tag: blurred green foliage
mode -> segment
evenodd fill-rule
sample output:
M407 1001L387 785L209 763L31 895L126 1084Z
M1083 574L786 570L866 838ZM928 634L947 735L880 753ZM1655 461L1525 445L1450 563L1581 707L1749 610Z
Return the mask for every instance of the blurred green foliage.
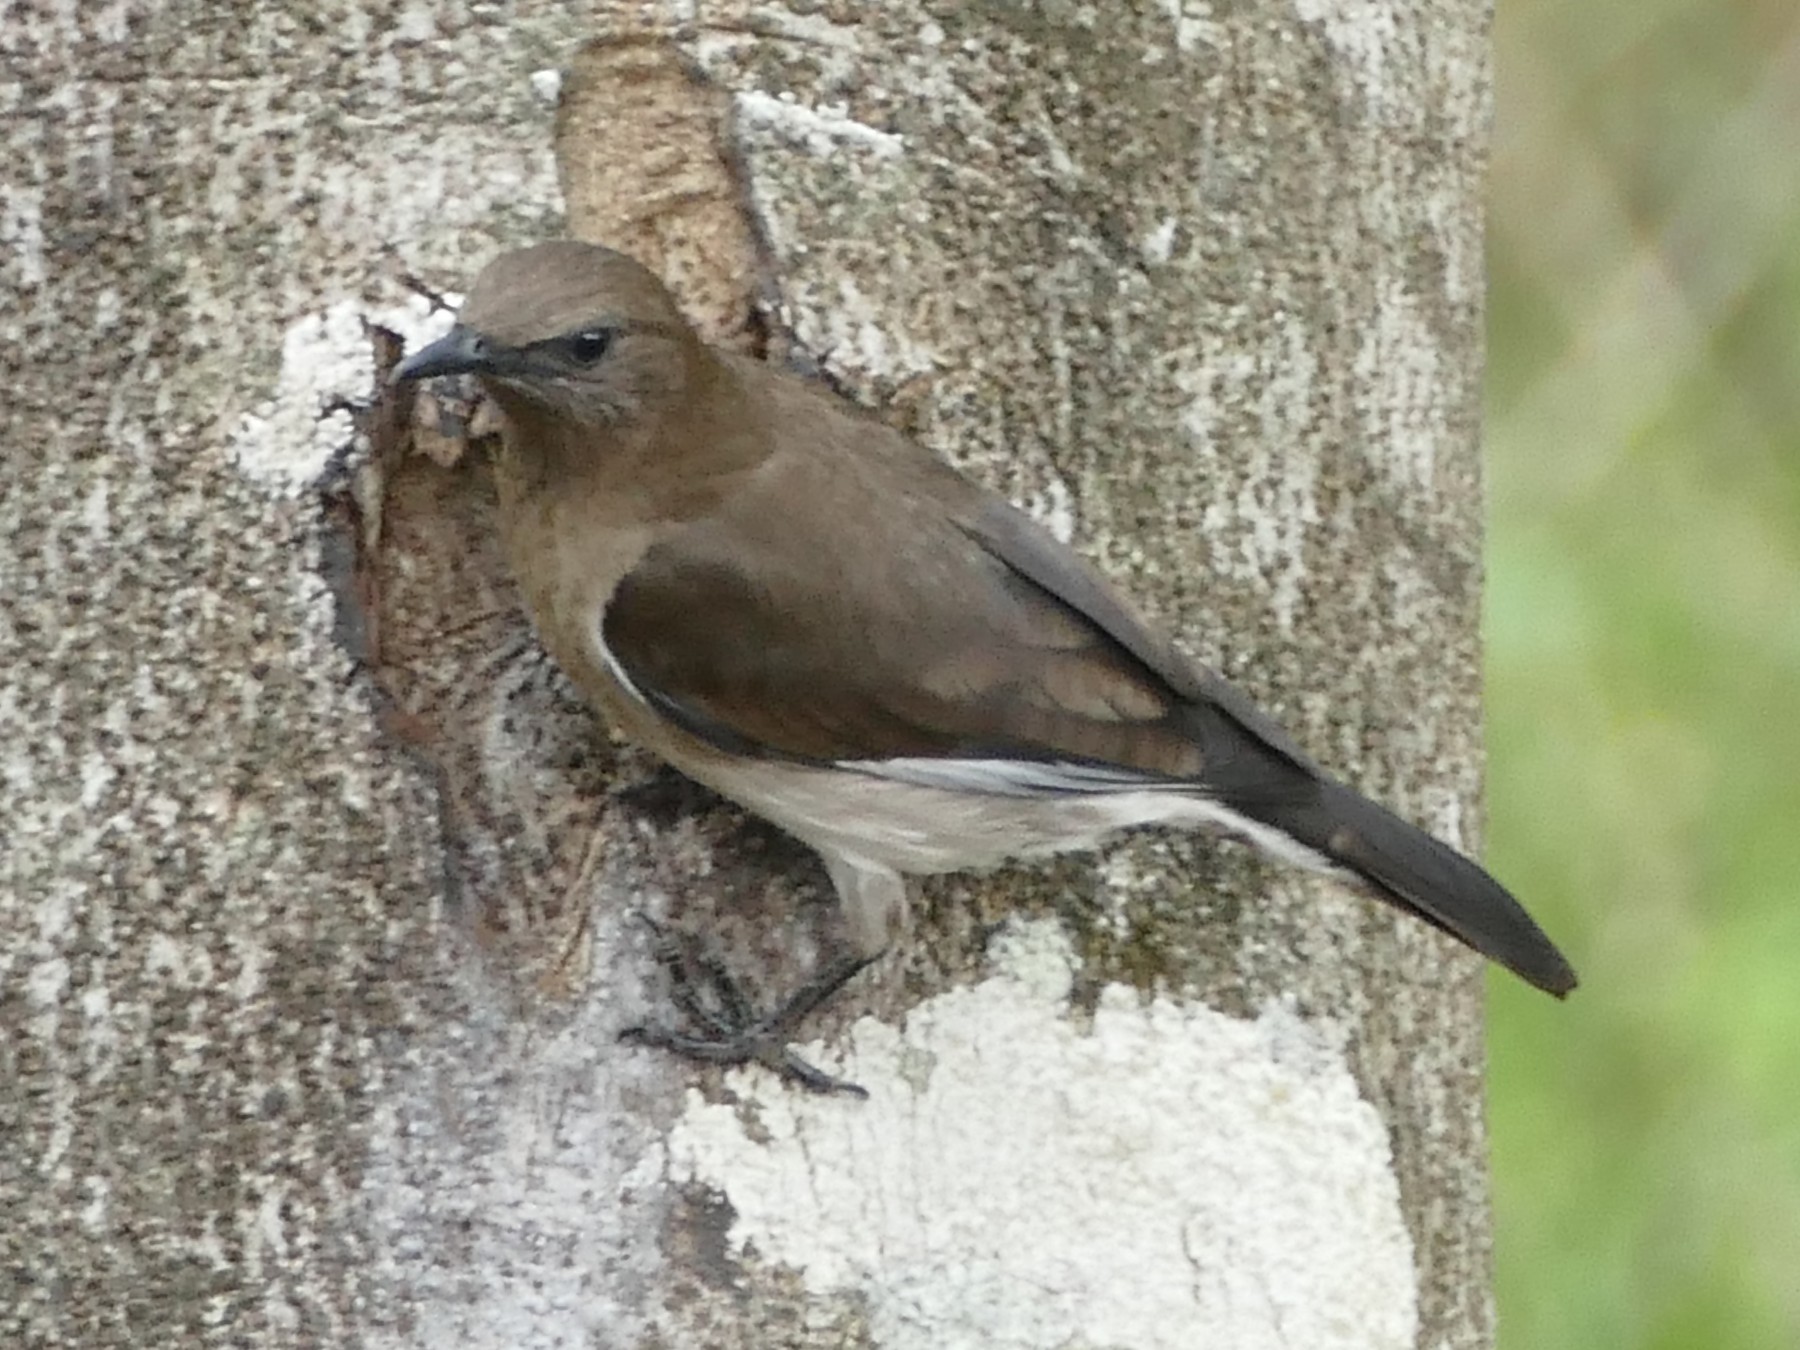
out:
M1590 5L1502 0L1497 17L1497 122L1490 208L1488 706L1491 761L1489 859L1572 953L1585 986L1562 1008L1505 979L1493 982L1492 1089L1502 1350L1767 1350L1800 1346L1800 9L1789 0L1624 0Z

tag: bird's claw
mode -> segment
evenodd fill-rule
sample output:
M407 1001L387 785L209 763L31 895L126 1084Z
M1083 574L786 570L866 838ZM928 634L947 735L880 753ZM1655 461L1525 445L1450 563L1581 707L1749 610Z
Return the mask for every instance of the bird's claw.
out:
M697 1030L687 1031L656 1025L637 1025L620 1032L620 1041L663 1049L695 1061L724 1065L760 1064L784 1079L813 1092L842 1094L866 1099L869 1093L857 1084L827 1074L795 1053L787 1042L791 1029L874 960L870 957L846 957L810 978L795 994L767 1015L758 1016L735 976L695 940L668 930L642 914L638 916L655 938L655 957L669 975L674 1003Z

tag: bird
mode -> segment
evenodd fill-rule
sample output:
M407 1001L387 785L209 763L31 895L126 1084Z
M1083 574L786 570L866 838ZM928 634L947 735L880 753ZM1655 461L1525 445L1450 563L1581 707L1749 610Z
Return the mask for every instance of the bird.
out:
M843 906L849 948L772 1013L758 1017L735 992L709 1002L678 995L698 1029L633 1028L629 1038L719 1063L762 1062L809 1088L857 1090L806 1064L786 1046L787 1032L905 934L907 876L973 870L1097 845L1133 826L1203 827L1240 837L1277 858L1339 877L1448 934L1558 998L1578 983L1570 963L1516 899L1475 862L1331 776L1245 694L1152 628L1095 567L1022 511L814 378L705 344L652 271L627 255L593 243L554 239L499 254L476 277L448 334L403 359L392 381L473 375L499 417L495 474L503 550L540 641L588 702L626 737L815 849Z

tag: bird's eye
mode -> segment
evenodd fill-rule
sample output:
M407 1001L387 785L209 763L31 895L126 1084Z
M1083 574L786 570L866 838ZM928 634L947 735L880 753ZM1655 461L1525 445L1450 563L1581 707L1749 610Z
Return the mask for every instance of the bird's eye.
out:
M585 365L593 364L602 358L609 348L613 335L609 329L598 328L579 332L568 338L568 352L576 362Z

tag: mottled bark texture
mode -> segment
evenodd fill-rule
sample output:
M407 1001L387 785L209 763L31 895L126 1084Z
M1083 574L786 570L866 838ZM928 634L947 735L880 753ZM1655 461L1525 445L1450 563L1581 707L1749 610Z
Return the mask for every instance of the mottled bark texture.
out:
M1484 4L1323 0L1244 4L606 3L341 0L243 4L121 2L8 9L0 202L0 517L0 1340L10 1345L1489 1345L1478 967L1389 910L1202 840L1140 839L1093 859L926 887L916 942L811 1029L875 1100L803 1102L763 1074L716 1075L614 1044L664 994L632 909L702 928L768 992L803 971L834 921L818 869L800 850L608 740L535 652L495 554L483 455L375 397L377 355L428 324L423 289L453 289L496 249L567 230L652 258L717 336L814 369L1043 516L1363 789L1472 845L1478 792L1480 201L1488 96Z

